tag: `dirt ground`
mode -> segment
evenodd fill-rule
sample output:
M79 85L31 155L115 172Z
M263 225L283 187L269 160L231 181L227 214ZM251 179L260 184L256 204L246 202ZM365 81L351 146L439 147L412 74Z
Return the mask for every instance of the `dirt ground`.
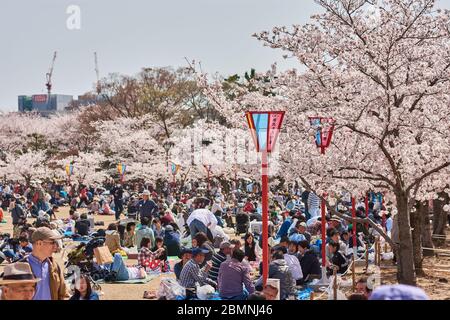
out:
M144 300L143 295L144 291L156 290L159 288L161 277L174 277L174 275L164 275L145 284L101 284L102 291L101 300ZM9 213L5 213L5 217L8 223L4 224L0 224L0 232L3 233L7 232L12 234L12 225L11 218ZM95 221L104 221L105 226L96 226L96 229L101 228L107 228L108 224L115 221L114 216L105 216L95 215ZM62 207L57 215L58 218L68 218L69 214L69 207ZM137 260L129 259L125 261L127 265L132 265L137 263ZM61 262L62 251L61 254L55 254L56 259ZM2 272L5 264L4 261L0 266L0 273ZM79 213L83 213L82 209Z
M425 257L423 265L424 267L425 275L417 278L418 285L425 290L432 300L450 300L450 249L449 240L444 246L438 247L441 249L449 250L449 253L442 253L442 255L431 257ZM160 282L162 277L175 277L171 274L169 275L163 275L145 284L101 284L102 290L102 294L100 298L103 300L144 300L143 295L144 291L155 291L159 288ZM389 261L381 261L381 284L392 284L397 283L396 278L396 267ZM3 233L7 232L12 234L12 227L10 213L5 213L7 224L0 224L0 232ZM96 226L96 229L101 228L106 228L108 224L115 221L113 216L95 216L95 221L104 221L105 227L100 227ZM58 218L68 218L69 207L62 207L57 215ZM356 279L366 274L363 266L356 267ZM131 259L126 261L127 265L132 265L138 262ZM351 294L351 288L342 290L347 294ZM350 273L343 279L351 280L352 276ZM56 254L55 257L61 262L61 254ZM0 265L0 273L2 272L5 262ZM447 230L447 237L450 238L450 230ZM369 267L369 276L371 271Z

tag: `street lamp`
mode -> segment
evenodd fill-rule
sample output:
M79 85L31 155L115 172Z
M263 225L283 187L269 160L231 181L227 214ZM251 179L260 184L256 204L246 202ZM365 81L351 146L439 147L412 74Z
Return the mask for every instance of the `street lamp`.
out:
M248 124L257 151L262 153L262 229L263 263L263 282L265 286L267 282L269 265L268 260L269 256L268 245L268 154L272 152L274 148L281 126L285 112L283 111L264 111L260 112L254 111L245 112Z
M335 120L333 118L317 117L309 117L310 123L316 130L315 138L316 146L320 148L321 154L325 154L325 149L330 145L334 127ZM325 210L326 204L325 200L326 194L325 192L322 196L321 207L321 226L322 242L321 246L322 258L322 275L321 280L318 284L328 284L328 279L326 275L326 219Z
M170 149L174 146L174 143L170 141L165 141L163 145L164 150L165 148L166 156L166 167L170 176L169 167L169 153Z

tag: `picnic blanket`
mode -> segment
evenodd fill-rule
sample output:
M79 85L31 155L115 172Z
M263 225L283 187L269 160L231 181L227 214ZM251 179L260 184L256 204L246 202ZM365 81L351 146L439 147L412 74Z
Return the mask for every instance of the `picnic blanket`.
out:
M136 279L121 281L117 281L109 282L107 283L112 283L131 284L144 284L149 282L158 277L160 275L151 275L147 274L147 277L143 279ZM104 279L97 281L99 283L105 283Z

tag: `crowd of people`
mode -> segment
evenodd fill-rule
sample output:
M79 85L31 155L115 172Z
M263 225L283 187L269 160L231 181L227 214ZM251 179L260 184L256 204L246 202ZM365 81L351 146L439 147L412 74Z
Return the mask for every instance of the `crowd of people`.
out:
M35 181L28 184L11 183L0 185L0 222L9 212L13 226L13 234L0 234L0 262L5 263L0 299L16 299L55 300L60 299L95 300L100 298L93 288L96 281L123 281L146 278L151 272L174 273L179 285L186 289L186 299L198 299L197 288L208 285L212 287L221 299L226 300L290 299L295 299L298 291L321 278L321 238L320 197L296 183L271 189L269 208L269 279L279 279L279 287L263 283L261 187L258 183L251 181L213 181L210 188L203 180L188 180L182 186L161 180L155 185L150 183L118 184L111 180L101 185L68 185L64 183ZM338 274L346 273L353 251L353 236L357 237L357 252L363 253L366 243L372 244L377 232L364 224L357 224L356 235L352 234L352 224L328 211L326 217L326 267L328 276L336 270ZM395 238L396 220L377 197L372 197L367 206L362 198L356 207L358 217L369 217ZM65 250L65 238L80 244L68 254L66 266L61 266L53 260L53 254ZM82 275L73 288L66 283L66 268L71 265L82 266ZM93 248L106 246L113 260L100 265L93 257ZM360 279L357 286L359 294L350 298L370 299L371 292L365 279ZM340 213L349 215L351 204L348 194L342 194L339 201ZM99 215L114 215L115 222L105 227L95 218ZM62 206L70 207L69 218L60 217L59 211ZM134 256L137 261L136 265L126 265L123 258ZM169 257L178 257L178 262L171 266Z

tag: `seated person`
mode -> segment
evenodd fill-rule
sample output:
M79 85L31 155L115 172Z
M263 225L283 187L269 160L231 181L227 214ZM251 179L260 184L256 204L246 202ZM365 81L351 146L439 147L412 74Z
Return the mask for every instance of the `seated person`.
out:
M147 217L143 217L141 220L141 225L137 231L136 232L136 240L138 247L138 251L140 248L140 244L142 239L145 238L149 238L151 241L150 247L153 247L155 243L155 240L153 231L150 227L150 219Z
M127 216L132 216L136 217L137 213L138 215L139 207L139 198L138 200L135 196L131 196L127 206Z
M186 248L182 248L180 253L179 257L181 260L181 261L175 264L174 267L174 272L176 276L176 279L179 280L181 272L184 266L192 257L192 249Z
M204 267L200 267L205 263L205 255L209 251L199 248L194 248L192 251L192 259L187 262L184 266L181 272L179 281L180 285L186 288L186 294L188 299L196 296L195 290L197 282L201 286L208 284L214 287L218 286L216 282L208 278L208 272L211 267L211 263L207 263Z
M310 249L310 244L306 241L301 241L298 245L299 258L303 276L303 282L308 281L315 277L320 278L321 276L321 267L318 259L314 251Z
M178 256L180 253L181 245L180 238L180 234L175 230L174 229L172 225L167 225L165 230L164 237L164 244L167 248L167 255L172 256Z
M140 246L141 248L138 255L138 264L146 269L146 268L151 266L151 262L154 260L158 259L159 260L164 253L165 249L163 247L159 248L154 252L153 253L150 249L151 241L149 238L143 238L141 241ZM162 260L162 261L164 265L164 260Z
M124 234L124 247L128 248L135 247L136 245L136 231L135 233L136 223L134 222L129 222L126 226L126 230Z
M244 250L245 256L247 261L260 261L262 253L262 250L256 241L254 235L249 232L245 234L244 241Z
M56 213L59 212L59 207L57 205L53 205L51 209L47 210L47 214L50 216L50 220L57 220Z
M372 286L369 286L368 281L369 280L365 277L363 277L359 279L356 284L356 289L357 293L361 294L368 300L370 297L372 293Z
M156 237L155 242L156 244L152 251L155 252L160 252L158 258L159 259L163 261L167 261L167 249L165 245L164 247L164 242L163 238L159 237Z
M203 267L206 262L211 260L215 252L213 245L208 239L205 233L201 232L198 232L192 240L192 246L193 248L197 247L202 249L208 251L208 252L205 257L205 262L200 266Z
M115 211L111 209L107 201L104 201L101 212L98 213L101 215L115 215Z
M32 245L29 241L28 237L22 236L19 239L19 253L21 257L25 257L27 255L31 253L33 248Z
M281 249L276 249L272 255L272 261L270 261L268 273L268 278L280 279L280 299L283 300L287 299L290 295L295 294L296 290L295 288L296 282L293 277L292 273L284 257L284 255ZM263 279L264 278L260 277L255 285L256 289L259 291L261 291L263 287Z
M117 232L118 227L116 223L111 223L108 227L107 231L105 233L105 242L106 246L110 249L111 254L118 253L123 254L121 255L126 255L120 244L120 236L118 230Z
M81 236L87 236L89 235L90 227L90 223L85 213L84 213L80 215L80 220L78 220L75 224L75 233Z
M327 246L329 251L331 255L331 260L327 261L328 265L327 270L328 275L332 275L333 273L333 267L337 267L337 272L338 274L342 274L346 272L348 267L348 262L346 258L344 256L339 250L340 245L336 242L332 241L330 241Z
M339 250L344 257L347 253L347 245L341 240L340 239L340 235L339 231L335 229L331 229L329 232L329 237L327 240L328 244L330 242L334 242L339 244ZM330 260L331 260L332 256L332 254L329 250L329 248L327 245L326 250L327 259Z

